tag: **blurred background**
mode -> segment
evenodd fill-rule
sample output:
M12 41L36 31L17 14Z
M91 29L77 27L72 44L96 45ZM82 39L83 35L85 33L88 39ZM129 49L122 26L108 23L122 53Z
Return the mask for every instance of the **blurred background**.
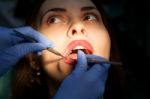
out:
M126 75L129 87L129 92L130 92L133 99L150 99L148 94L149 74L150 49L150 0L103 0L104 2L103 6L106 12L109 17L109 21L110 21L115 33L116 33L118 42L119 44L119 48L121 51L122 58L124 66L125 74ZM17 16L13 13L16 11L16 1L18 0L0 0L0 26L13 27L23 26L25 22L24 23L24 19L20 17L15 17ZM23 0L21 1L25 1L27 0Z

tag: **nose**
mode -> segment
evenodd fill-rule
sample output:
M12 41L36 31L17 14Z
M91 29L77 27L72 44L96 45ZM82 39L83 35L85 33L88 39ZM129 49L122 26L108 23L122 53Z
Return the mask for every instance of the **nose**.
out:
M79 22L72 22L68 30L68 35L69 37L78 36L86 36L87 35L85 29L84 25L82 24L84 23L77 21Z

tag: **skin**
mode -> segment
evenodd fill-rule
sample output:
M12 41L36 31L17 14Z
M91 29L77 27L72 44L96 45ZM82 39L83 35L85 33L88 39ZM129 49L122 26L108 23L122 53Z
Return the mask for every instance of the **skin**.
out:
M109 60L110 50L110 38L107 30L104 25L100 14L91 0L46 0L42 5L38 14L37 21L37 30L41 32L43 34L50 40L54 43L54 49L55 49L61 53L65 51L66 46L72 41L77 40L85 40L89 42L92 46L94 50L93 54L104 57ZM73 69L73 66L66 64L63 60L59 60L61 57L49 52L45 50L42 55L42 59L43 67L46 72L49 76L57 81L62 81L66 76L70 74ZM55 8L62 8L60 9L53 9Z

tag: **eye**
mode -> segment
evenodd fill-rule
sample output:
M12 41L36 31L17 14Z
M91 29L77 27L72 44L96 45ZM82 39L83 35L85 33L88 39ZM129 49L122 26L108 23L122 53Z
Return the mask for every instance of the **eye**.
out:
M57 16L51 16L53 17L49 17L47 22L49 23L47 24L54 24L62 22L61 18Z
M85 21L88 21L97 20L97 16L93 14L86 14L84 18Z

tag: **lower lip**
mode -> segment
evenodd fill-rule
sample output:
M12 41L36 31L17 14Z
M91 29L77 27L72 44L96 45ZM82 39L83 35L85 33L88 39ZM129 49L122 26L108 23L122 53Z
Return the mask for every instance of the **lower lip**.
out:
M69 57L64 58L64 62L70 65L74 65L76 63L77 59L77 54L73 54L69 55Z

